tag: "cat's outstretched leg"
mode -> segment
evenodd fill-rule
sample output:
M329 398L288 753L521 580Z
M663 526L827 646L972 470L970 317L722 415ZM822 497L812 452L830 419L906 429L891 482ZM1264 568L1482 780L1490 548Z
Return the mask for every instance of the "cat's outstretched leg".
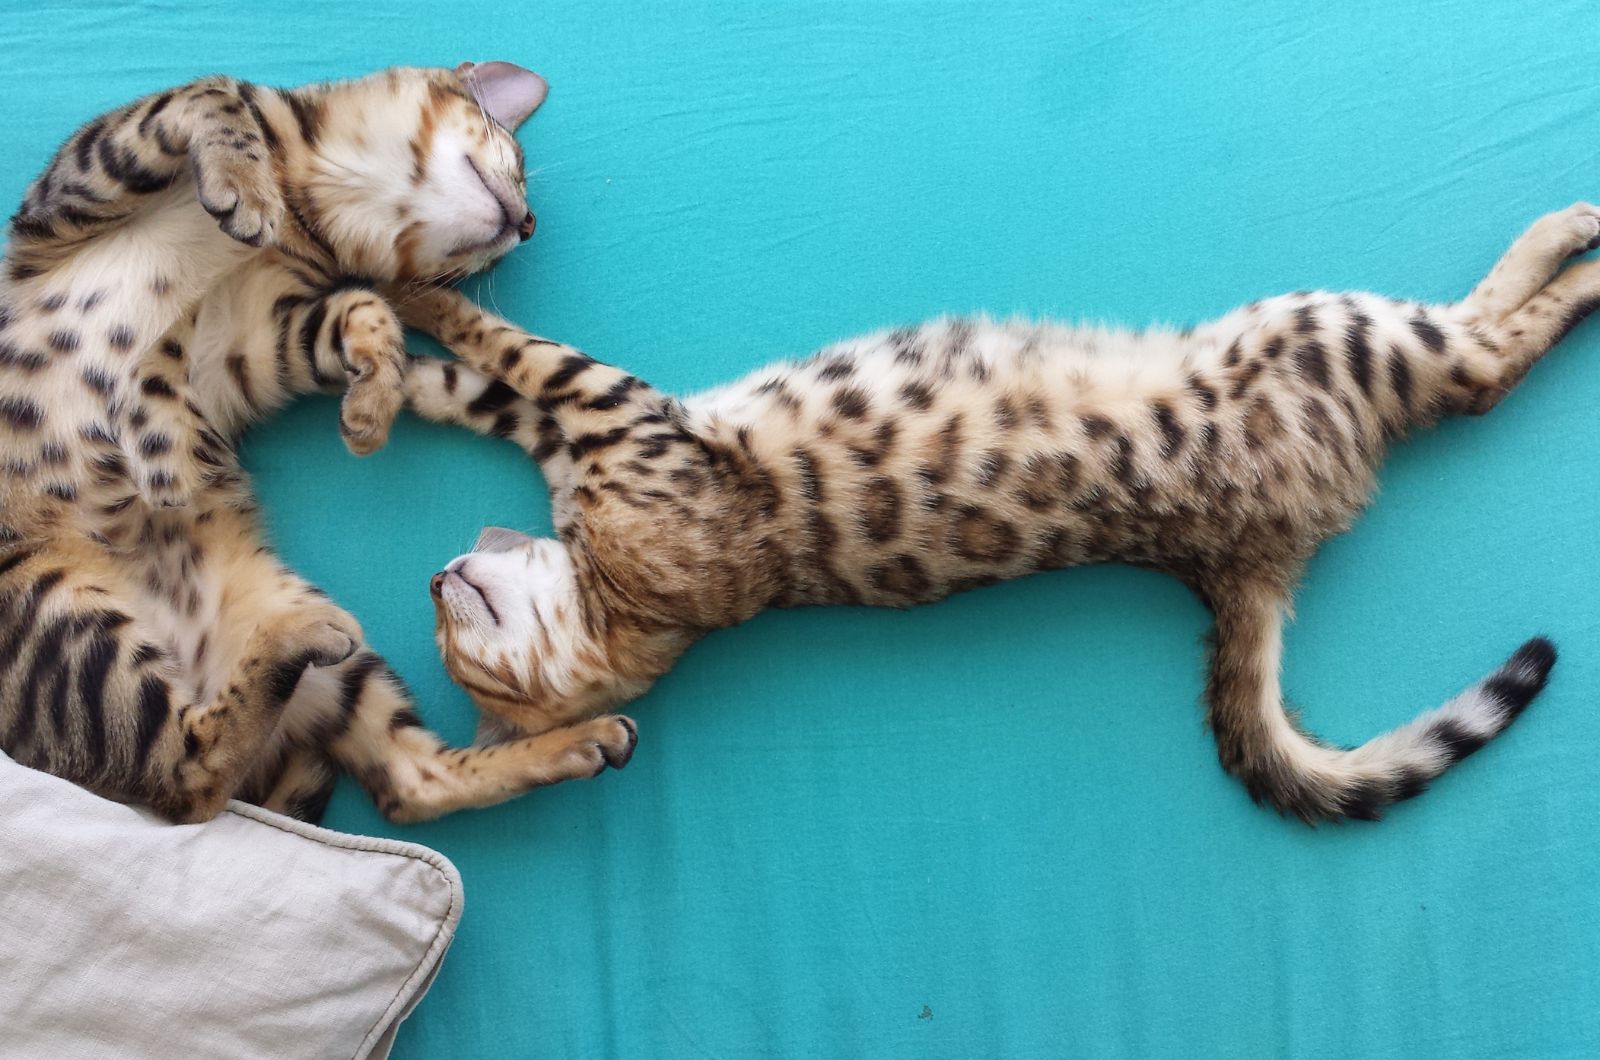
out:
M1498 324L1540 291L1573 256L1600 246L1600 208L1584 202L1540 217L1515 241L1459 308L1468 322Z
M460 809L490 806L541 786L593 776L607 768L623 768L631 757L636 741L636 728L629 718L609 715L487 746L451 748L423 726L399 682L376 655L364 651L337 672L341 690L338 710L325 722L329 753L365 787L384 816L401 823L426 820Z
M505 384L465 364L428 357L412 357L403 383L407 405L430 421L467 427L477 433L510 439L538 461L552 494L558 498L570 491L575 482L572 459L568 453L566 436L553 416Z
M404 322L433 336L465 363L548 412L567 439L568 451L574 462L585 455L603 453L637 436L663 433L680 434L671 418L672 402L640 379L619 368L597 361L576 348L531 334L478 307L457 290L430 287L398 296L393 304ZM503 391L494 391L495 400L508 401Z
M1532 366L1600 305L1600 261L1570 261L1573 257L1600 246L1600 207L1581 203L1538 219L1511 247L1490 274L1466 300L1454 308L1455 317L1466 325L1473 342L1461 344L1462 360L1454 371L1470 385L1474 396L1467 409L1478 414L1491 409L1524 378Z

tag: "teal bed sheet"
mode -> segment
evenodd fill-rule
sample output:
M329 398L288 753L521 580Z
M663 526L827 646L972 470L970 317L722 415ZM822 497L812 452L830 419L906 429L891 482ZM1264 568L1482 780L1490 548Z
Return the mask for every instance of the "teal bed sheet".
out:
M1178 583L1124 568L1066 571L987 589L908 614L842 609L771 614L705 641L635 709L642 741L629 769L421 827L389 827L346 781L327 823L431 844L460 866L468 898L456 948L395 1048L397 1057L1576 1057L1600 1054L1600 546L1600 330L1586 325L1489 418L1451 422L1395 452L1371 513L1312 563L1286 645L1286 685L1314 732L1357 743L1442 701L1541 631L1563 649L1552 685L1516 728L1381 824L1308 829L1255 807L1219 767L1199 709L1206 614ZM1600 82L1592 5L1430 3L616 5L570 0L534 4L60 3L5 6L0 81L7 131L0 190L12 202L68 130L114 103L213 70L284 85L395 64L510 58L548 76L551 99L525 130L539 234L474 290L510 317L686 392L843 336L953 310L1189 323L1261 295L1309 287L1360 288L1441 301L1464 294L1517 232L1540 213L1600 194ZM474 712L437 663L426 580L489 523L545 530L548 504L533 466L507 445L408 420L371 460L344 453L331 399L310 399L252 435L246 449L283 555L350 608L416 691L426 720L457 741L471 737Z

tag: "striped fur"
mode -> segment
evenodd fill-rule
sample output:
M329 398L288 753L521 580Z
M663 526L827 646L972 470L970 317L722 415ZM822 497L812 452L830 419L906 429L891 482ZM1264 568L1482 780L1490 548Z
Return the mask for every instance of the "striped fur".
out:
M399 307L406 319L436 334L463 362L414 361L407 377L408 401L425 416L512 438L540 460L553 494L558 540L536 541L497 534L434 579L445 664L487 710L530 732L593 715L641 693L697 637L771 607L839 603L904 607L1040 569L1124 561L1175 575L1197 591L1217 616L1207 711L1223 763L1257 800L1304 819L1375 818L1503 730L1544 686L1556 654L1547 640L1529 640L1495 673L1440 708L1350 751L1328 746L1301 732L1285 709L1279 678L1282 621L1305 560L1365 507L1389 443L1448 414L1488 412L1600 299L1600 261L1567 262L1600 241L1600 210L1583 203L1537 221L1464 302L1432 306L1363 294L1297 293L1252 304L1193 330L1134 332L955 319L868 336L680 402L571 348L526 334L449 293L422 293Z
M356 453L379 447L402 400L402 327L374 286L434 282L485 267L532 232L520 147L491 111L499 107L513 128L543 97L543 81L506 63L452 70L395 69L353 82L278 91L219 76L153 95L91 121L67 141L13 216L0 282L0 747L19 762L51 771L114 798L144 802L176 820L205 820L235 796L308 818L321 813L338 765L353 773L387 815L405 821L500 801L527 789L625 763L634 741L627 719L600 718L550 736L451 750L423 726L399 680L365 644L357 621L277 561L268 549L233 445L246 427L306 390L344 390L340 429Z

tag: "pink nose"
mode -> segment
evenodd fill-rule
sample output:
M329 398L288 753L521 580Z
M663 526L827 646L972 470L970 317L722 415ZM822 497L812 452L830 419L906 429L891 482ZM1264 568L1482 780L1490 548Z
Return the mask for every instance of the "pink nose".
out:
M431 596L435 599L440 599L442 596L442 589L446 576L444 572L440 572L433 575L429 583Z
M536 219L533 213L529 210L518 225L518 230L521 240L525 241L530 238L534 231L536 226Z

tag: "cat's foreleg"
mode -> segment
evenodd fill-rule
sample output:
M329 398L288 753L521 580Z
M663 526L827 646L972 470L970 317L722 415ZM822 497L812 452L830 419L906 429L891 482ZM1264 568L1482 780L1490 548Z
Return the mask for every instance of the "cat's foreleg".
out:
M263 130L253 108L254 87L229 77L207 77L142 99L92 120L73 135L29 189L14 221L13 236L24 254L29 246L77 240L125 220L153 194L192 174L198 199L229 236L256 247L273 243L286 209Z
M481 373L469 365L430 357L413 357L407 369L404 387L407 406L429 421L462 426L484 435L507 438L538 460L549 488L557 496L570 490L575 480L566 436L553 416L503 383Z
M576 348L531 334L482 309L454 289L430 288L406 293L394 303L404 322L435 337L462 361L549 412L568 438L568 447L573 457L612 448L638 431L651 432L668 425L667 400L640 379L619 368L599 362Z
M401 684L375 654L363 651L340 670L340 704L327 723L327 750L369 793L380 811L393 821L410 822L430 819L456 810L494 805L537 787L593 776L607 768L623 768L631 757L637 734L632 720L610 714L540 734L486 746L451 748L422 724Z

